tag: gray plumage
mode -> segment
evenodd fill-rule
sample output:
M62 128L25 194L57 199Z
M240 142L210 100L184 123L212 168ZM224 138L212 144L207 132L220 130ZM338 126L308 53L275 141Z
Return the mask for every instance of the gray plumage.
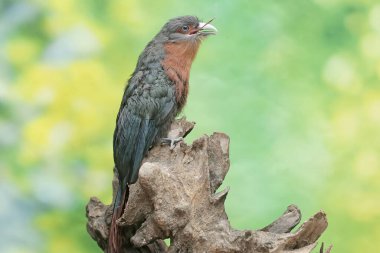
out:
M119 176L119 180L124 184L131 184L136 182L139 168L144 157L150 146L166 135L168 129L179 111L178 105L175 98L176 94L175 83L167 75L162 64L165 57L165 43L173 43L190 39L177 31L185 25L199 27L199 21L197 17L191 16L185 16L171 19L167 22L160 31L146 47L139 57L135 70L126 87L121 104L116 123L116 128L114 134L114 160ZM199 39L199 35L193 37Z
M169 80L162 67L158 63L163 57L158 49L153 56L147 57L148 61L144 62L139 62L140 66L129 81L128 85L125 91L117 119L116 128L114 134L114 156L115 164L119 174L119 179L125 183L129 184L133 183L137 180L138 172L140 166L143 158L151 145L165 135L177 112L177 108L175 100L175 88L171 80Z

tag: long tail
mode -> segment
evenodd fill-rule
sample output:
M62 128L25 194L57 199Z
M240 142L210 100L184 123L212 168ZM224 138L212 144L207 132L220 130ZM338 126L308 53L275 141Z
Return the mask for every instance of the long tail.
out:
M118 190L115 199L113 208L113 212L110 229L109 233L107 253L120 253L123 245L123 241L122 228L118 227L117 223L116 222L122 215L129 196L129 188L127 184L126 187L123 187L119 184Z

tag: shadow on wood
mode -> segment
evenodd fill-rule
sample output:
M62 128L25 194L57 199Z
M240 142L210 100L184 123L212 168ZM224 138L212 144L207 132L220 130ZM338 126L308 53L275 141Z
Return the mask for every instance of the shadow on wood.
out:
M118 221L119 226L123 227L125 238L124 252L170 253L181 252L207 252L211 253L228 252L283 252L306 253L310 252L315 248L317 240L327 227L327 221L325 213L319 212L308 220L295 232L290 232L301 221L301 211L292 204L276 221L262 229L256 230L236 230L231 227L224 209L224 202L228 193L228 189L217 192L229 169L229 137L222 133L215 133L210 136L204 136L195 141L189 146L183 142L179 144L172 151L166 146L158 145L151 150L141 166L138 182L130 186L130 195L124 214ZM89 233L102 249L106 250L110 221L112 214L112 206L105 205L93 196L87 206L86 213L88 218L87 229ZM174 123L169 134L172 137L184 137L194 128L195 124L182 119ZM170 237L171 244L168 248L162 240ZM114 190L117 183L116 177L114 177Z

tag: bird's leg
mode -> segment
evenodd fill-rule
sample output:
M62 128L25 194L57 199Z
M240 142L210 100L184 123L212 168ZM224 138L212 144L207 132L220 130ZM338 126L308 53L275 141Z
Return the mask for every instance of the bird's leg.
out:
M166 144L170 145L170 150L173 150L175 148L176 144L182 141L183 141L183 137L172 138L168 137L166 138L162 138L161 141L162 144Z

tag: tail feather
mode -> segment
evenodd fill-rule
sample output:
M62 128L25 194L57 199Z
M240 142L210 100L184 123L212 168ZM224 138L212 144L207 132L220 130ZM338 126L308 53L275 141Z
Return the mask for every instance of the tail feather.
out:
M130 174L129 173L128 183L132 184L136 182L138 177L138 173L141 166L142 161L149 148L152 144L154 140L156 137L158 130L154 121L149 119L145 119L142 123L139 133L137 137L137 143L135 147L134 157L132 166L132 170Z
M117 222L116 222L122 215L129 196L129 188L127 184L124 190L123 187L119 186L118 189L117 194L115 198L113 209L113 213L109 232L108 245L107 253L119 253L123 252L121 250L123 246L124 240L122 232L122 228L118 227Z

